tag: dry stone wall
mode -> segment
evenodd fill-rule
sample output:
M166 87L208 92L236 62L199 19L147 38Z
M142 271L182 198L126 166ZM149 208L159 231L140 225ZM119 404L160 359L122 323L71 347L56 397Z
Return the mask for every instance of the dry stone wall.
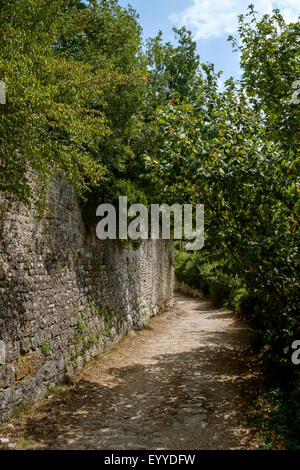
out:
M171 301L173 288L172 248L164 240L144 241L135 249L122 246L119 242L97 240L94 230L85 228L74 189L62 178L57 178L50 186L48 211L43 215L36 209L28 209L21 204L15 204L8 209L5 197L0 195L0 418L5 419L18 404L25 401L33 401L45 395L50 386L60 382L91 358L112 347L132 328L141 329L151 316L157 313Z

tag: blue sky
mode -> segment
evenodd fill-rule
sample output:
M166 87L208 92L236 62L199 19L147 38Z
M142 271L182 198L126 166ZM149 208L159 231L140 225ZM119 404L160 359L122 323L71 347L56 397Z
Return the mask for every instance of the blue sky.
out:
M279 8L287 22L296 21L300 11L300 0L196 0L118 0L122 6L127 6L129 2L140 15L140 23L144 31L144 38L156 35L159 29L163 30L165 41L172 41L174 36L171 27L185 25L192 31L197 42L198 52L202 62L212 61L218 70L223 70L225 79L230 76L239 77L239 61L237 53L233 53L231 44L226 40L229 34L235 34L237 27L237 15L245 12L248 4L253 3L259 14L271 13L272 9Z

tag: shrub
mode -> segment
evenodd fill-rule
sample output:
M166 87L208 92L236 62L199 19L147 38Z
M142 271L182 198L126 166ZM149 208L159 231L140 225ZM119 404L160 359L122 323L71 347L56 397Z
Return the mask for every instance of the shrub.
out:
M236 276L230 273L223 258L209 255L207 251L203 250L202 252L190 253L179 251L175 254L175 277L180 282L184 282L191 287L199 289L204 295L209 296L214 306L217 307L228 306L239 313L243 303L248 297L248 291L243 287L241 287L241 280Z

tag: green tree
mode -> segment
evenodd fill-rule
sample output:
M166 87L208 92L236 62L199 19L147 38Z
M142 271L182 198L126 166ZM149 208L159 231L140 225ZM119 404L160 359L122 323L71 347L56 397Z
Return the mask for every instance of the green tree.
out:
M245 89L252 104L264 114L268 131L272 139L277 141L286 148L293 151L299 155L300 130L300 107L291 103L293 82L300 79L300 22L286 24L278 9L274 10L272 15L264 15L262 19L258 20L253 5L250 5L248 13L239 17L238 38L229 37L235 48L240 54L242 73L241 85Z
M299 163L295 161L293 152L286 152L269 139L264 116L248 104L245 94L236 87L233 81L229 80L223 93L217 91L217 77L211 68L206 68L207 78L198 99L193 104L186 103L161 108L158 112L162 138L160 146L156 153L147 157L151 179L155 182L159 201L197 204L202 202L205 206L206 231L206 245L211 251L223 249L229 259L232 272L244 280L255 305L253 313L258 320L260 329L267 338L274 360L286 360L282 350L291 344L291 339L299 330L299 280L297 276L299 268L299 236L297 204L299 199Z
M49 4L43 1L32 0L2 1L0 8L0 77L6 83L7 95L7 104L0 107L0 190L16 195L21 199L28 202L31 192L27 171L33 170L44 182L61 170L65 173L80 195L84 194L90 184L95 184L103 178L105 169L98 157L98 142L110 132L103 113L92 108L92 96L103 96L103 87L97 78L91 66L75 60L64 52L58 50L56 46L58 37L64 29L69 17L68 1L53 1Z
M0 76L7 86L7 104L0 107L0 140L1 162L0 190L16 195L27 202L32 195L27 172L32 169L44 183L62 170L83 198L95 187L97 197L107 193L120 180L135 179L144 166L142 156L145 145L149 145L151 134L147 134L143 111L147 87L147 67L141 51L141 31L135 12L130 8L121 8L115 0L83 2L71 0L53 1L46 7L46 2L34 0L8 1L1 2Z
M141 27L138 23L135 11L130 8L124 9L114 0L98 1L91 2L87 5L80 4L80 8L72 11L72 19L67 30L62 34L59 40L59 48L65 52L71 54L76 60L91 64L102 85L103 94L93 99L93 109L104 113L110 132L99 143L99 153L106 169L106 180L94 188L88 199L89 212L94 212L94 205L104 198L110 198L117 199L119 195L128 192L132 197L132 202L140 200L141 194L139 175L144 171L143 153L150 148L155 132L155 125L145 119L146 115L148 89L147 64L142 51Z
M150 75L149 79L152 90L152 94L151 98L155 107L173 98L179 98L183 100L191 100L195 98L197 92L199 80L201 81L201 76L199 73L200 59L196 52L196 42L193 40L191 32L184 27L180 28L173 28L177 42L177 46L170 43L163 43L162 34L160 30L157 36L148 40L146 53L148 61Z

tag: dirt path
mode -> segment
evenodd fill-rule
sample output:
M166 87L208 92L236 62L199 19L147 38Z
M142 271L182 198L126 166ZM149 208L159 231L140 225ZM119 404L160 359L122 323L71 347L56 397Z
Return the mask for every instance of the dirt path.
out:
M249 331L244 323L237 320L232 313L224 309L212 309L209 302L178 295L173 309L152 319L146 329L126 338L112 350L92 362L76 375L75 384L35 406L31 414L23 418L13 431L13 438L24 436L21 447L57 449L183 449L246 449L249 433L245 420L244 405L240 395L240 386L246 387L251 378L248 357L248 341Z

